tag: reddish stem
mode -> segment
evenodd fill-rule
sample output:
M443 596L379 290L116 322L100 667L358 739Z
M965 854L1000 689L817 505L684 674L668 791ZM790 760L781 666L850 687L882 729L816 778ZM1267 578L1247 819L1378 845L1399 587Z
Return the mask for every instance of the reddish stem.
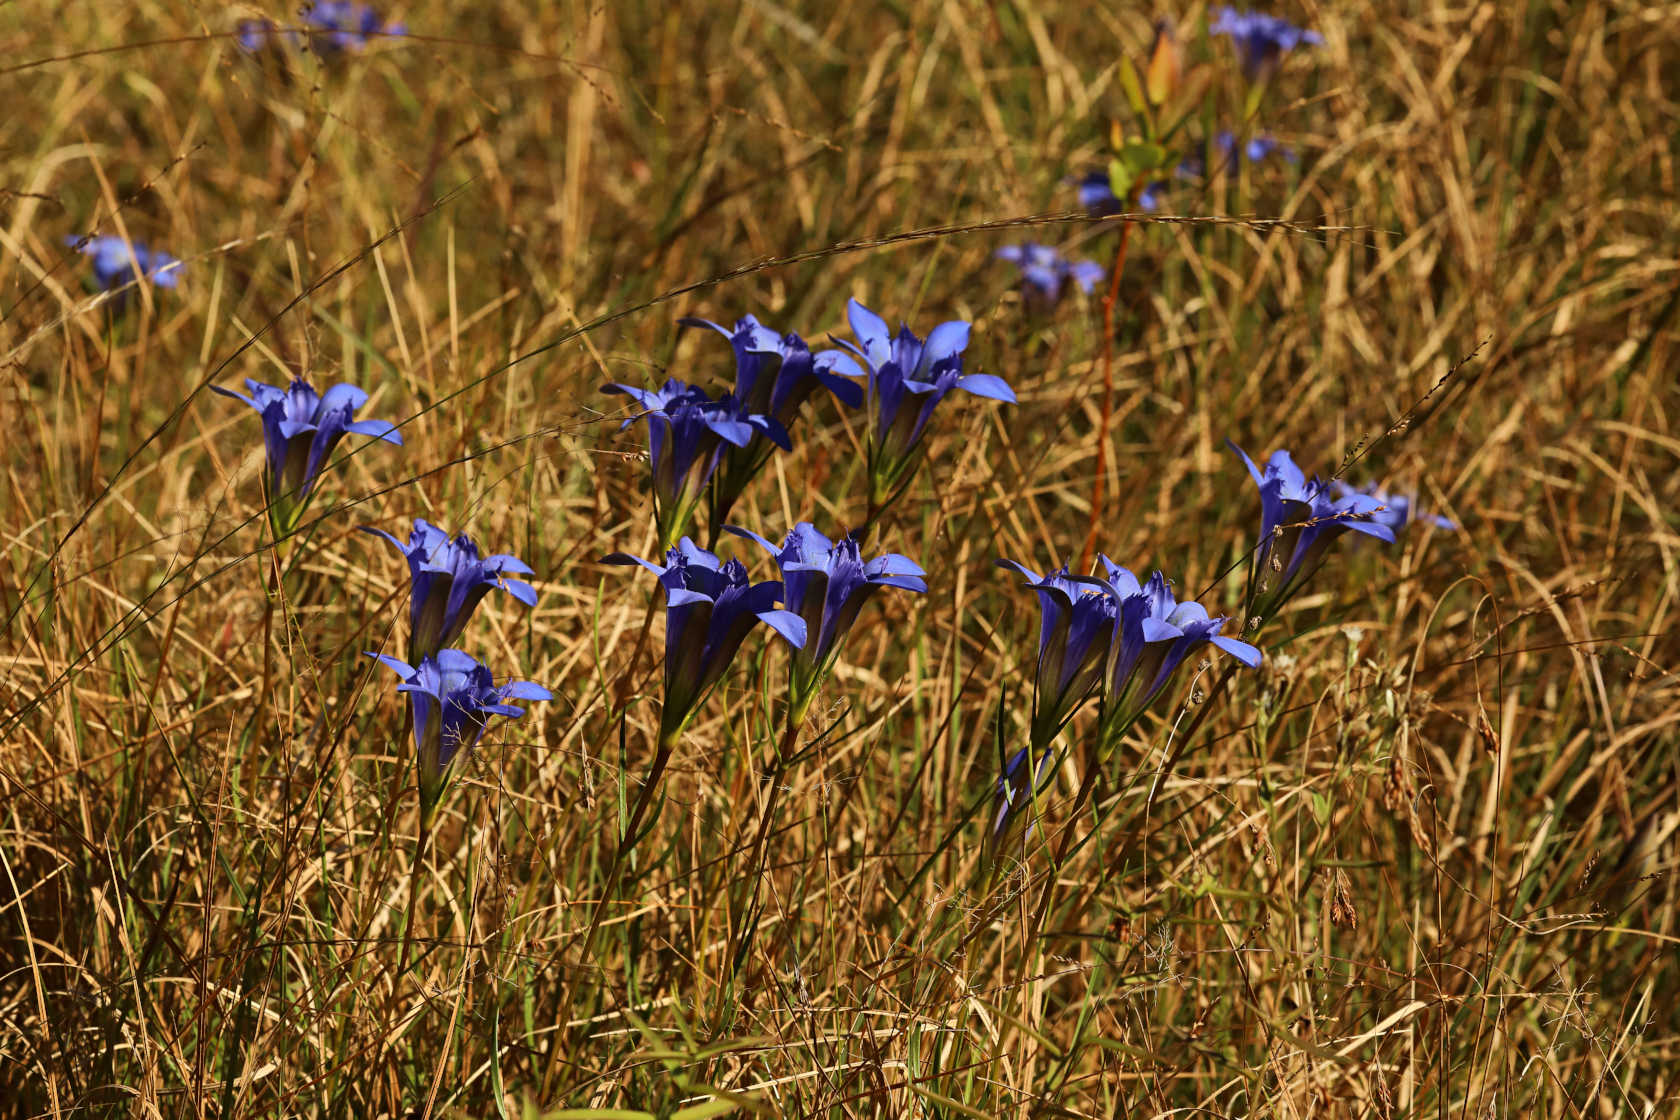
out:
M1103 343L1101 364L1103 379L1103 393L1098 434L1097 458L1088 534L1080 555L1078 570L1082 572L1088 570L1095 554L1098 528L1102 518L1108 468L1108 455L1113 408L1114 377L1113 373L1114 315L1119 295L1120 279L1124 266L1133 223L1122 219L1120 237L1110 278L1110 285L1102 306Z

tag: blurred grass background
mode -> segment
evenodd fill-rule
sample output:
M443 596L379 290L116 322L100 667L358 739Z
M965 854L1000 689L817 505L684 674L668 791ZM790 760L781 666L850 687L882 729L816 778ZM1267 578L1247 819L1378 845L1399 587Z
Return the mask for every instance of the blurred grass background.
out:
M0 1111L17 1116L674 1116L1677 1116L1677 564L1675 10L1645 3L1313 4L1288 12L1327 40L1288 58L1261 123L1301 155L1172 189L1164 215L1135 229L1122 282L1106 508L1091 509L1102 378L1095 300L1032 309L994 249L1024 235L1109 263L1116 227L1075 214L1071 178L1100 163L1119 56L1141 57L1162 14L1216 73L1206 126L1240 115L1242 81L1200 9L938 2L407 6L408 37L344 59L248 57L228 37L245 7L39 3L0 6L0 343L6 425L0 707ZM756 636L670 770L661 817L590 954L579 946L657 723L657 640L632 663L651 585L594 561L654 547L639 444L602 382L730 381L728 349L673 322L751 314L820 344L852 295L923 332L944 317L975 321L969 366L1010 380L1017 408L952 397L934 419L930 463L876 537L929 568L930 594L877 599L818 706L762 855L754 849L775 739L781 655ZM1308 468L1409 487L1464 528L1338 549L1308 597L1267 630L1268 663L1202 708L1202 675L1140 733L1057 859L1077 754L1009 874L989 887L979 870L1001 724L1013 742L1029 713L1037 609L992 560L1072 561L1094 522L1102 551L1137 569L1160 566L1213 610L1236 611L1259 502L1226 437L1257 454L1288 446ZM361 651L390 643L405 605L401 560L357 525L402 532L421 515L537 569L538 608L489 599L469 651L558 695L491 733L455 794L414 897L416 965L394 976L416 819L402 706ZM268 600L255 418L202 387L299 376L366 387L372 416L405 419L406 448L359 448L333 476L296 595ZM831 531L863 519L860 428L824 401L793 454L778 456L735 519L772 537L801 517ZM186 259L180 290L139 289L122 316L92 297L66 236L121 231ZM1175 728L1196 735L1144 813ZM622 731L607 715L619 687L641 696Z

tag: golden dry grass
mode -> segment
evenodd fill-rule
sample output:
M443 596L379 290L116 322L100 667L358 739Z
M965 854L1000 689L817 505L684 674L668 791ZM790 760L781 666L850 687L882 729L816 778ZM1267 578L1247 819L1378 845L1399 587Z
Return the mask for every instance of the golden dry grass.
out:
M409 7L410 38L340 62L256 63L227 39L240 9L45 4L0 7L0 328L6 431L0 769L0 1111L19 1116L431 1116L767 1113L794 1116L1677 1116L1675 856L1680 807L1676 370L1675 11L1638 2L1308 7L1327 45L1290 58L1265 119L1302 157L1172 193L1167 220L1137 226L1122 281L1105 507L1091 510L1101 397L1096 300L1034 312L991 253L1019 232L1108 260L1115 227L1076 215L1067 178L1099 160L1107 116L1123 112L1112 63L1147 47L1146 16L1067 3L899 2ZM875 601L806 730L807 757L772 777L781 654L756 636L673 762L658 823L583 942L658 722L657 639L638 647L651 584L596 560L654 548L638 439L601 383L730 379L726 348L673 326L679 314L760 318L822 339L852 295L921 329L950 316L975 321L968 367L1005 375L1022 398L1012 409L953 395L934 420L929 466L876 536L929 568L931 593ZM1068 815L1082 757L1067 763L1037 828L996 882L981 872L1000 721L1012 741L1027 722L1037 613L994 558L1042 567L1076 557L1093 523L1102 551L1234 611L1259 504L1225 437L1256 453L1289 446L1308 467L1412 487L1465 528L1339 548L1307 597L1266 631L1267 665L1220 690L1192 671L1098 782L1092 808ZM557 694L493 732L449 801L423 876L406 875L417 822L402 705L360 650L395 644L405 603L401 560L357 525L403 530L414 515L467 531L538 570L536 610L493 595L474 621L472 652ZM405 419L406 448L347 446L286 596L270 598L255 417L204 387L297 375L366 386L372 415ZM803 517L831 530L863 519L859 427L826 402L735 515L770 536ZM178 293L143 288L123 316L84 290L85 263L62 239L97 229L165 245L189 262ZM1188 47L1216 67L1209 126L1242 92L1198 8L1182 13ZM775 784L783 785L763 853L752 844ZM411 901L415 960L396 967Z

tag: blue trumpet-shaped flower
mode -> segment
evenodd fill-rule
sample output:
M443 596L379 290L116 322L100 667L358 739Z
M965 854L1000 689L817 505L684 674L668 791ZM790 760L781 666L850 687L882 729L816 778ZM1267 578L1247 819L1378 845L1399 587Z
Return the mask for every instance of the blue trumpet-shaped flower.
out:
M164 250L150 249L142 242L129 242L118 236L99 235L86 237L66 236L65 242L91 258L95 281L105 292L121 288L143 277L159 287L176 288L179 283L184 263Z
M853 298L848 304L848 319L858 343L841 342L848 352L830 349L817 355L818 364L846 376L865 379L867 387L869 476L871 514L877 512L906 484L918 460L919 442L935 406L955 388L980 396L1015 403L1016 396L1004 380L992 375L963 373L962 355L969 341L970 323L952 320L936 326L924 341L903 326L895 337L882 318ZM854 360L854 355L864 361L867 371Z
M411 573L409 658L419 660L440 650L458 639L475 609L492 588L500 587L526 606L535 606L537 595L529 583L509 576L531 574L533 570L508 553L481 556L476 542L464 534L451 538L447 533L422 519L416 519L406 544L388 532L374 528L364 529L389 541L404 554Z
M1092 260L1069 261L1056 248L1028 241L1017 245L1007 245L997 250L995 257L1016 264L1020 271L1023 286L1028 294L1054 304L1059 298L1064 284L1071 281L1088 295L1105 274L1103 267Z
M863 405L863 390L858 384L817 365L807 343L797 334L780 335L749 314L738 321L732 330L705 319L687 318L678 321L683 325L709 328L728 338L736 359L736 383L732 396L746 412L769 417L786 431L792 429L807 401L821 388L826 388L843 404L854 409ZM757 438L744 447L726 447L722 467L713 478L710 531L715 534L744 490L770 457L772 440Z
M326 460L346 433L357 433L401 445L403 440L393 424L380 420L357 420L354 413L369 399L365 391L348 384L338 384L321 395L306 381L298 378L286 389L247 379L250 396L212 385L217 393L244 401L262 416L269 471L267 486L271 512L278 530L289 531L312 491Z
M376 653L367 653L398 674L402 681L397 690L410 695L423 819L429 819L447 784L454 761L477 745L492 715L517 718L524 712L510 700L547 700L553 697L548 690L528 681L512 681L496 686L489 670L463 651L446 648L420 659L417 665Z
M660 564L619 552L603 558L603 563L642 566L656 575L667 596L664 706L660 734L661 753L666 754L701 702L722 677L755 623L762 621L797 649L807 644L807 627L804 618L778 606L784 590L780 581L752 583L739 560L723 561L684 536Z
M906 556L890 553L865 561L856 538L850 535L834 542L807 522L799 522L780 547L756 533L734 526L727 527L732 534L756 541L774 557L783 575L783 598L786 609L804 620L806 640L791 662L790 721L796 726L802 719L821 682L831 670L841 643L853 626L863 606L878 588L891 587L922 593L927 590L923 569Z
M605 391L629 396L646 410L624 422L622 428L643 420L648 426L653 491L661 544L673 542L687 526L727 447L744 448L759 434L786 450L792 448L784 427L773 418L746 410L728 394L714 401L700 389L672 379L658 390L647 390L616 384L607 386Z
M737 321L733 330L706 319L686 318L679 321L682 325L708 327L729 340L736 357L736 382L733 396L747 411L771 417L790 429L806 401L820 388L826 388L847 407L861 407L864 399L862 389L854 382L817 365L807 344L797 333L778 334L749 314Z
M1250 11L1243 11L1227 6L1221 8L1209 29L1211 34L1229 36L1237 48L1244 75L1253 82L1269 74L1285 53L1301 45L1321 45L1325 40L1316 32L1298 27L1281 18Z
M1210 617L1205 608L1193 601L1177 601L1164 575L1158 571L1142 585L1131 571L1102 556L1103 581L1118 604L1107 665L1107 692L1104 737L1110 744L1145 711L1188 657L1210 643L1252 668L1260 664L1262 653L1252 645L1220 634L1227 617Z
M1041 625L1030 742L1035 755L1042 754L1081 705L1092 696L1103 679L1119 605L1107 586L1095 580L1071 576L1065 566L1042 576L1012 560L998 560L998 565L1021 574L1040 599Z
M1261 534L1255 553L1250 589L1250 612L1263 618L1297 590L1317 568L1330 544L1345 532L1358 532L1392 544L1395 530L1373 517L1383 504L1367 494L1352 492L1334 498L1329 484L1305 475L1285 449L1272 453L1263 471L1234 442L1226 441L1242 459L1259 488L1262 504Z
M1387 492L1371 483L1362 487L1354 487L1338 479L1333 484L1338 498L1362 495L1371 498L1382 507L1369 513L1370 521L1386 526L1397 535L1409 524L1415 521L1429 524L1444 530L1456 530L1459 526L1451 519L1416 508L1415 496Z

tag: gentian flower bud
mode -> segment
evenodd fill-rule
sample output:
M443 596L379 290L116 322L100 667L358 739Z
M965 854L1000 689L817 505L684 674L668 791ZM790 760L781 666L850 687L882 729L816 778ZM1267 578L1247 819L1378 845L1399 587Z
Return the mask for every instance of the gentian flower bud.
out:
M429 821L447 785L455 760L476 747L492 715L518 718L524 711L509 700L551 700L551 692L529 681L511 681L497 687L488 669L458 649L443 649L411 665L398 659L370 652L366 654L398 673L402 680L397 691L410 694L423 821Z
M497 554L481 557L476 543L464 534L453 537L422 519L416 519L407 544L381 529L367 528L363 530L382 537L403 552L411 573L409 658L417 662L458 640L474 610L491 588L500 587L526 606L535 606L536 593L528 582L507 577L511 574L531 574L533 570L511 555Z
M992 828L992 843L1000 843L1012 823L1047 787L1056 755L1049 750L1038 755L1036 765L1030 768L1030 780L1028 761L1029 748L1023 747L1015 752L1005 763L997 784L997 805Z

